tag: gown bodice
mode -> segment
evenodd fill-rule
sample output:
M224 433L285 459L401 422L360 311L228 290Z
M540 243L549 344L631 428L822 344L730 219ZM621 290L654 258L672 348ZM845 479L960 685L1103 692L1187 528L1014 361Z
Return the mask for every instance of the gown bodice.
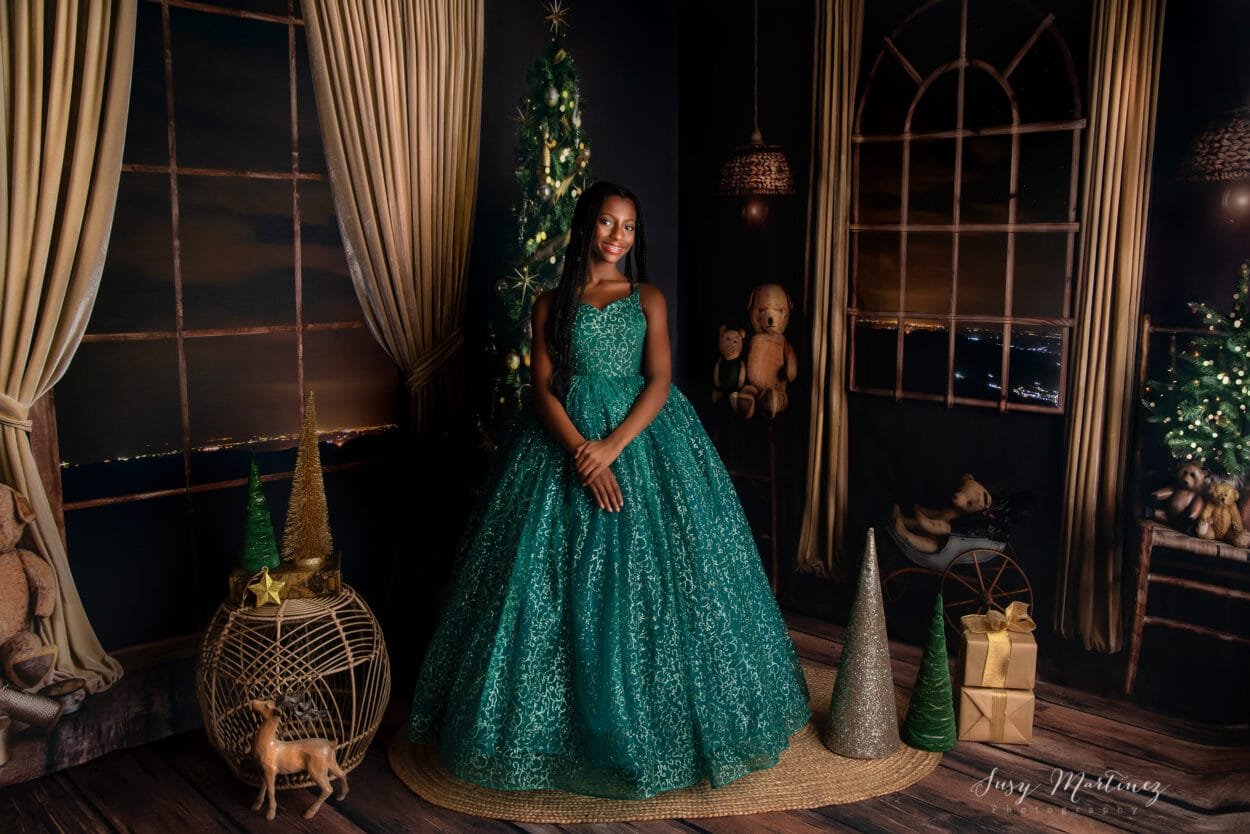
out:
M646 319L641 308L639 284L635 284L629 295L610 303L601 309L584 302L580 303L574 323L572 343L571 373L577 375L640 376L646 328Z

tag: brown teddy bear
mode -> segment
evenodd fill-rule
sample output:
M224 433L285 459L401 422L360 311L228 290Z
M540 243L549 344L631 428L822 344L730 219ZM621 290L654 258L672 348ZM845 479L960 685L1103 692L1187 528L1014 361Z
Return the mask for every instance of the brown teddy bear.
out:
M723 398L727 398L731 409L736 410L736 402L746 379L746 366L741 355L746 336L745 330L728 328L722 324L719 329L719 341L718 346L720 357L713 368L713 388L711 396L713 403L718 403Z
M1250 547L1250 535L1243 528L1238 507L1239 493L1233 484L1225 481L1218 481L1210 487L1208 499L1197 526L1197 531L1199 538L1224 542L1240 548Z
M0 668L11 684L25 690L33 690L41 684L53 667L57 651L55 645L48 645L36 634L37 620L52 616L56 599L56 579L52 567L36 554L17 547L26 525L34 520L34 512L26 497L7 485L0 485Z
M1156 502L1165 502L1153 510L1153 518L1158 521L1188 532L1201 515L1205 504L1203 493L1208 474L1198 465L1193 463L1186 463L1178 469L1175 484L1153 491L1152 496Z
M750 339L747 360L747 383L742 389L737 400L737 412L748 419L753 416L757 406L772 420L788 406L787 384L795 379L797 372L797 357L794 348L783 336L794 304L785 289L776 284L764 284L753 288L747 307L751 324L754 332Z
M992 505L991 494L970 474L965 473L961 479L960 484L951 497L949 506L937 509L913 506L913 518L904 517L896 503L892 508L892 520L895 530L900 537L919 552L935 553L943 546L939 539L951 534L951 521L962 516L985 511Z

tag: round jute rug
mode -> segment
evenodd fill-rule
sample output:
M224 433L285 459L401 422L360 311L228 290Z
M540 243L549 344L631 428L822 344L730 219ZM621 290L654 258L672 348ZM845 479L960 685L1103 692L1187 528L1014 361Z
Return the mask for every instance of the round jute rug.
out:
M435 745L412 745L402 730L392 742L388 754L393 770L410 789L433 804L472 815L532 823L580 823L729 816L848 803L901 790L936 769L942 754L920 751L904 745L887 759L863 760L842 757L823 747L817 728L827 715L836 671L804 665L814 718L792 736L777 765L749 774L721 788L713 790L707 782L644 799L622 800L595 798L554 790L507 791L481 787L450 775L441 762ZM897 698L901 719L907 700Z

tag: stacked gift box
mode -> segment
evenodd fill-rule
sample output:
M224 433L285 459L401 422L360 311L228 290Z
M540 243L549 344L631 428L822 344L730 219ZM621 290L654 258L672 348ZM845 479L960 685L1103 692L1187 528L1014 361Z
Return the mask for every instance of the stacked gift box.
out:
M1035 627L1025 603L1012 602L1005 612L992 610L986 614L965 615L962 619L962 662L958 677L959 683L958 738L962 740L1010 743L1029 743L1032 737L1037 646L1032 632Z

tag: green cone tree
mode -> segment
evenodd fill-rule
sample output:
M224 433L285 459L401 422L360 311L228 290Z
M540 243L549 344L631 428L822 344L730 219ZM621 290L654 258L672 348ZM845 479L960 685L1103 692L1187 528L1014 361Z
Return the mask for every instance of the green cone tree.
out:
M527 74L527 91L520 99L516 109L517 135L514 172L517 194L513 209L516 248L510 274L496 280L497 310L489 326L488 348L498 359L491 409L492 416L510 413L523 403L522 395L529 383L529 361L532 338L530 315L534 298L558 283L576 199L590 182L590 146L582 127L584 106L573 61L564 44L567 9L560 0L549 0L545 7L552 38Z
M269 508L264 494L256 456L251 455L250 469L242 544L237 563L240 568L254 572L266 567L272 569L278 567L281 561L273 528Z
M1179 352L1165 379L1148 381L1144 392L1143 405L1149 411L1148 421L1163 426L1165 443L1175 463L1197 462L1220 474L1239 475L1250 470L1250 320L1247 302L1250 291L1250 264L1243 263L1240 268L1231 310L1225 314L1204 302L1190 302L1190 310L1198 316L1206 332L1195 337L1184 351Z
M925 751L944 752L953 748L957 740L957 733L952 686L946 643L942 595L939 591L936 598L929 632L908 709L901 732L901 739L911 747Z

